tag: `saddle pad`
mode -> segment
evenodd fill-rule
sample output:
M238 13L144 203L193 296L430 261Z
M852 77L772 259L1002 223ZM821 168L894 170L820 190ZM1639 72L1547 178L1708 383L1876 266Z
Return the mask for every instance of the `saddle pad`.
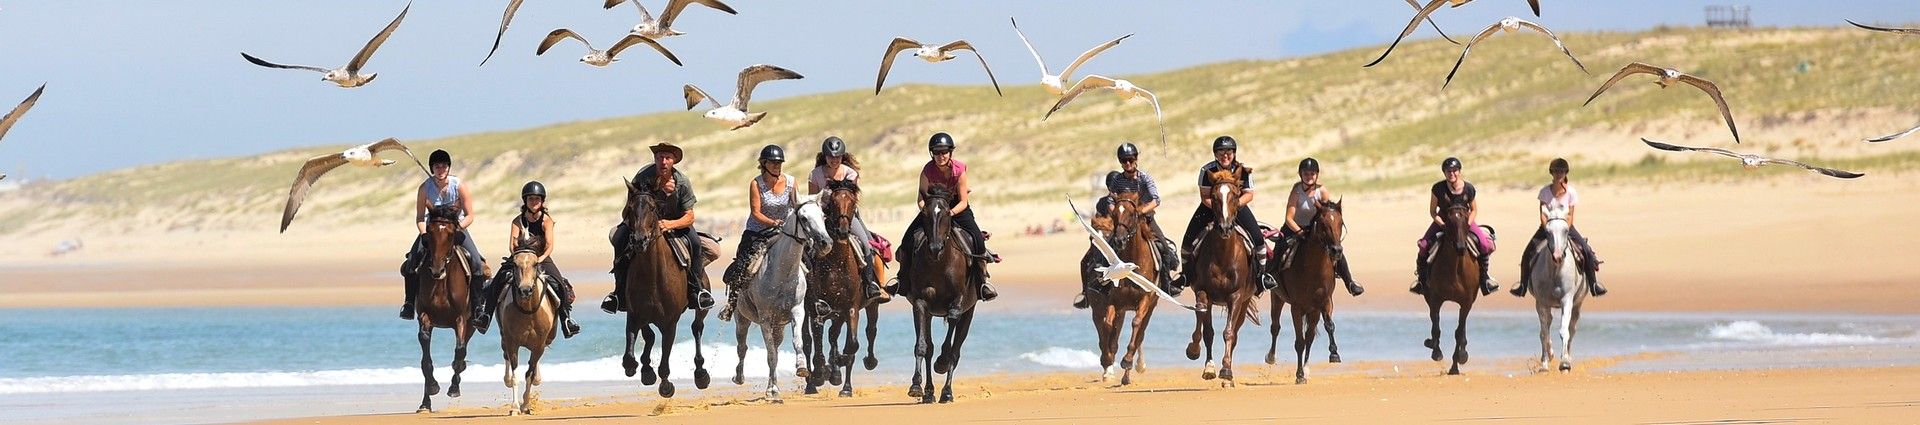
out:
M876 234L871 234L872 239L869 241L869 245L879 254L882 263L888 263L894 261L894 253L891 242L880 235Z

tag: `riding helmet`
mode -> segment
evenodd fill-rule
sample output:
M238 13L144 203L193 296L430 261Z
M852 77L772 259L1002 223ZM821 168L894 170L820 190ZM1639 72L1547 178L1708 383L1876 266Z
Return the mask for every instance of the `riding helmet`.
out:
M1224 150L1237 151L1237 143L1235 139L1230 136L1223 135L1216 138L1212 144L1212 150L1216 152Z
M1549 173L1566 173L1570 172L1570 166L1567 160L1563 158L1556 158L1550 162Z
M544 199L547 197L547 192L543 184L537 181L530 181L524 185L522 191L522 199L533 196L538 196Z
M1442 166L1443 172L1448 171L1458 170L1462 169L1462 161L1455 157L1449 157L1443 161Z
M1320 172L1319 162L1315 158L1309 157L1304 159L1299 163L1298 170L1300 172Z
M760 152L758 158L760 161L785 162L784 149L777 145L766 145Z
M844 141L840 138L836 136L830 136L823 141L822 148L822 152L831 157L845 156L848 152Z
M1130 159L1137 159L1139 155L1139 150L1132 142L1125 142L1118 146L1116 153L1117 159L1124 161Z
M952 136L945 132L938 132L931 136L928 143L929 152L951 151L955 149L955 142Z
M429 165L439 165L443 164L450 165L451 161L450 154L444 150L435 150L430 154Z

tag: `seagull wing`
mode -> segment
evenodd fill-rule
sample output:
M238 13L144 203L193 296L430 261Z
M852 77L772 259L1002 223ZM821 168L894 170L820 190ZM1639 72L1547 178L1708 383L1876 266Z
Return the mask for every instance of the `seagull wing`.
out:
M1916 125L1916 126L1900 132L1866 140L1866 142L1875 143L1888 141L1907 136L1920 130L1920 125ZM5 124L0 123L0 134L4 134Z
M661 53L668 59L677 65L683 66L682 62L672 53L663 46L653 39L635 34L630 34L624 37L608 50L607 54L611 58L617 56L620 52L633 45L643 43L648 45Z
M1108 265L1113 265L1121 262L1117 253L1107 242L1104 235L1091 226L1083 217L1081 213L1074 204L1071 197L1067 197L1067 201L1074 214L1076 220L1089 234L1095 248L1102 254Z
M0 139L3 139L5 135L26 112L33 106L44 91L45 84L43 84L19 104L3 117L0 117Z
M1443 4L1447 3L1450 0L1431 0L1417 12L1400 34L1378 58L1362 67L1371 67L1379 63L1386 58L1397 45L1400 42L1418 28L1421 21L1426 18Z
M378 48L385 42L401 23L410 9L410 2L395 19L379 33L372 38L352 59L345 68L350 73L357 73L364 65Z
M337 153L310 158L300 170L290 189L287 202L284 208L280 231L284 233L308 194L313 184L324 174L348 162L344 156Z
M1146 89L1136 87L1136 90L1146 95L1148 99L1155 109L1158 126L1161 145L1164 147L1166 141L1165 139L1164 118L1161 107L1156 95Z
M1431 27L1445 39L1451 43L1458 45L1462 44L1453 39L1441 29L1431 17L1427 17L1426 21ZM1421 9L1421 5L1414 0L1405 0L1408 5L1417 11Z
M658 26L664 28L670 28L673 20L691 4L697 3L731 14L737 15L737 12L729 6L717 0L669 0L658 21Z
M480 65L483 66L498 49L504 35L514 15L524 0L511 0L504 12L493 46L488 55L484 58Z
M888 74L897 54L903 51L920 47L920 43L914 40L904 37L896 37L891 43L884 54L880 69L877 77L875 89L875 94L878 95Z
M687 104L686 109L691 110L703 100L711 104L716 108L723 106L702 90L692 84L688 84L683 87L683 93Z
M958 40L939 47L938 50L942 52L948 52L960 50L964 50L973 53L980 62L985 70L996 90L996 93L1003 97L1004 95L997 83L997 80L992 73L990 68L978 51L965 40Z
M1043 121L1048 118L1054 113L1062 109L1081 94L1091 90L1112 88L1115 84L1114 80L1110 78L1098 75L1089 75L1083 78L1063 94L1061 98L1054 104L1043 118Z
M1536 23L1521 19L1516 19L1521 26L1532 29L1549 37L1576 66L1585 73L1592 75L1555 34L1543 26Z
M1690 75L1683 74L1678 79L1701 90L1707 94L1715 101L1717 106L1737 143L1741 141L1728 105L1724 99L1721 90L1712 82Z
M542 55L553 46L562 40L570 38L577 40L586 45L590 51L593 49L591 43L571 30L566 28L560 28L552 31L545 37L536 52L536 55Z
M332 70L312 66L298 65L286 65L269 62L250 55L246 53L242 52L242 56L248 61L256 65L271 68L304 70L327 73Z
M1084 52L1064 69L1059 76L1063 81L1068 80L1075 70L1083 64L1091 59L1095 56L1119 44L1124 40L1134 35L1130 33L1094 47Z
M1810 171L1837 178L1846 179L1851 179L1864 176L1864 174L1830 168L1815 166L1797 161L1771 158L1764 158L1762 164L1774 164L1796 166Z
M1446 80L1443 84L1443 90L1448 86L1467 56L1471 50L1477 43L1494 35L1501 30L1501 23L1496 22L1485 29L1468 42L1464 47L1454 66L1447 76Z
M382 151L397 150L402 152L415 162L424 173L431 174L425 165L420 163L416 156L411 153L410 149L393 138L388 138L366 146L368 151L377 155Z
M1043 75L1050 72L1047 66L1041 56L1024 35L1017 25L1017 21L1010 17L1010 21L1017 35L1036 60L1042 70ZM1061 78L1066 79L1063 75Z
M1602 93L1621 80L1630 75L1637 74L1647 74L1657 76L1662 76L1664 69L1643 63L1639 62L1632 62L1622 68L1612 77L1591 95L1583 105L1589 104Z
M1847 22L1857 27L1868 30L1875 31L1911 35L1920 35L1920 29L1900 28L1878 27L1865 25L1854 22L1848 19Z
M1686 152L1690 151L1711 153L1733 158L1742 158L1742 155L1725 149L1706 147L1692 147L1669 144L1642 138L1643 142L1654 148L1663 150L1681 152Z
M731 105L743 112L747 111L748 105L752 92L758 84L766 81L804 78L801 74L778 66L763 64L758 64L743 69L738 76L736 95Z
M610 9L620 4L625 2L627 0L606 0L603 6L604 9Z
M1539 0L1528 0L1529 5L1532 11L1537 17L1541 16Z
M1183 308L1190 310L1197 310L1197 308L1183 303L1177 298L1162 291L1148 279L1136 272L1129 272L1126 279L1132 282L1151 293L1155 294L1159 298L1175 304Z

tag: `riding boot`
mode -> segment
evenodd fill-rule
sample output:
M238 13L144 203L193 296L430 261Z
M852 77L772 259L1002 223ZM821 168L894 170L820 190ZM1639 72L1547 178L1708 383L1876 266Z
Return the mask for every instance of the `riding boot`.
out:
M718 319L722 321L732 321L733 311L737 303L737 296L739 288L736 284L728 283L728 291L726 304L718 314Z
M976 279L979 286L979 295L978 300L981 302L990 302L999 296L988 279L990 277L986 270L986 266L982 260L976 260L975 265L978 277Z
M689 291L690 289L689 301L692 306L700 310L706 310L710 309L716 304L708 289L697 283L689 282Z
M617 260L614 269L614 286L612 290L603 300L599 308L608 314L616 314L620 312L627 311L627 305L624 299L627 277L624 272L626 268L626 262Z
M1589 252L1586 256L1587 264L1581 267L1587 281L1589 292L1595 297L1606 296L1607 290L1597 278L1597 270L1601 261Z
M1429 272L1429 264L1422 255L1416 257L1416 279L1412 287L1409 288L1409 291L1416 294L1425 295L1428 289L1427 283Z
M419 275L413 271L414 266L411 258L402 264L402 271L405 289L403 309L399 314L399 317L404 320L415 320L415 304L419 283Z
M558 292L559 308L557 313L562 324L563 338L571 338L581 331L580 326L574 321L572 312L573 304L575 300L575 294L570 282L563 279L557 279L555 287Z
M484 334L488 332L492 321L492 315L496 310L496 302L500 289L504 284L505 276L510 273L503 272L493 281L489 281L474 295L472 305L473 311L471 315L470 324L479 333Z
M1480 290L1482 296L1490 294L1498 290L1498 285L1494 283L1488 265L1490 261L1490 254L1484 254L1476 257L1481 271Z
M1535 254L1533 249L1528 249L1522 252L1522 256L1520 264L1521 272L1516 284L1509 291L1511 295L1518 297L1525 297L1530 288L1531 282L1531 274Z
M1351 296L1358 296L1364 293L1364 288L1355 281L1350 271L1347 259L1344 253L1344 248L1336 244L1331 251L1334 261L1336 275L1344 281L1347 290Z
M887 303L891 300L891 296L882 290L877 275L877 271L875 266L871 264L866 264L861 269L861 274L863 281L863 294L866 300L864 304L869 306Z
M1183 249L1180 253L1181 272L1176 274L1169 282L1167 294L1176 296L1181 295L1185 288L1191 284L1189 273L1185 266L1192 264L1194 254L1192 251Z
M1262 247L1262 250L1254 254L1252 264L1252 270L1259 278L1260 289L1256 290L1256 295L1265 290L1270 290L1278 286L1278 282L1273 278L1272 273L1268 273L1266 257L1268 252L1266 247Z

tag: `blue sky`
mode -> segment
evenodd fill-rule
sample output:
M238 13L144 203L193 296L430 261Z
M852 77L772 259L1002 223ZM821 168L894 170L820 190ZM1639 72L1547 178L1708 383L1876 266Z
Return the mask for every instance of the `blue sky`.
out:
M272 61L339 67L406 4L405 0L297 1L227 0L155 1L37 1L0 3L0 108L9 107L45 81L48 93L0 144L0 169L16 176L65 178L129 166L192 158L247 155L300 146L372 141L387 137L417 139L680 109L680 84L694 83L713 92L732 85L734 72L756 62L780 65L807 75L802 81L765 85L756 100L870 87L884 46L895 35L936 43L964 37L977 45L1008 89L1035 89L1038 69L1006 21L1012 15L1056 69L1088 47L1129 31L1137 35L1084 68L1112 76L1147 73L1227 60L1283 58L1387 43L1413 13L1401 0L1277 1L1029 1L726 0L741 13L734 17L695 5L674 24L688 35L662 41L687 64L678 68L640 47L610 68L594 69L576 62L583 49L568 43L541 57L531 53L548 30L567 26L605 47L638 21L630 5L603 11L598 0L532 0L523 6L496 57L484 68L476 67L492 41L505 0L418 0L405 22L366 67L382 76L370 86L347 90L321 82L317 73L264 69L242 61L241 50ZM1435 14L1450 33L1468 34L1506 15L1522 16L1559 30L1641 30L1660 24L1699 25L1704 5L1729 2L1661 0L1543 0L1543 17L1533 19L1523 0L1482 0ZM1920 20L1920 2L1907 0L1791 1L1747 1L1758 26L1832 26L1847 18L1892 24ZM888 83L985 84L983 74L965 66L900 66ZM656 13L665 1L645 0ZM1415 37L1433 37L1425 27Z

